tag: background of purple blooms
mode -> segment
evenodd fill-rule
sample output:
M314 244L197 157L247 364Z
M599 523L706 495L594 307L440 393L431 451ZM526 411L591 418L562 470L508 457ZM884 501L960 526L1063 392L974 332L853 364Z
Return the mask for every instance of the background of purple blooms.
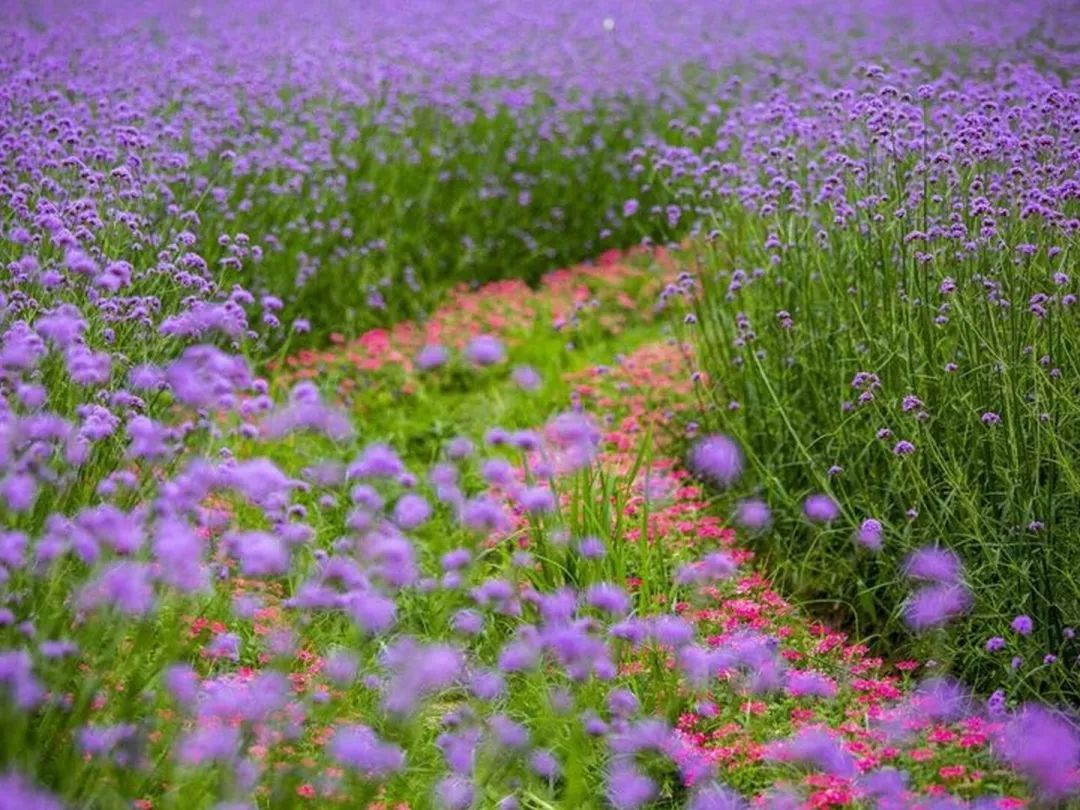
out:
M529 278L612 245L691 238L696 270L663 292L676 333L697 340L704 426L723 435L690 454L696 472L738 498L737 522L758 533L764 557L796 594L827 597L894 650L917 649L984 690L1075 701L1076 688L1078 427L1075 264L1080 162L1074 3L1036 2L631 2L606 11L583 2L379 2L47 2L22 5L0 22L0 479L0 763L26 775L2 777L9 807L57 806L36 784L70 801L120 807L140 795L170 795L178 808L247 799L256 785L273 782L272 802L295 802L294 772L268 778L250 748L304 743L307 728L348 719L314 749L345 770L344 784L358 802L376 801L380 782L405 779L405 762L432 778L421 801L454 808L490 800L472 769L492 747L513 752L506 782L562 796L586 734L602 738L603 788L617 807L650 800L673 744L659 707L605 685L619 674L620 653L651 645L680 652L669 688L729 669L763 692L779 684L775 650L755 636L706 655L678 616L642 616L624 587L629 553L565 542L548 457L517 476L529 452L556 457L578 503L609 502L616 484L589 477L600 434L587 415L539 397L529 407L549 420L545 437L476 425L475 443L514 461L473 460L467 439L379 435L394 415L364 423L309 381L279 391L265 365L299 343L424 313L453 285L511 276ZM256 616L274 601L324 647L326 677L346 695L293 696L291 663L307 652L289 630L258 641L223 628L195 646L190 626ZM1038 749L1000 746L1004 758L1048 796L1069 793L1059 763L1076 760L1076 733L1049 711L1030 707L1008 719L1014 735L1052 740ZM774 759L850 775L850 757L812 730L775 746ZM476 376L506 360L503 344L476 335L463 352ZM676 591L665 555L633 551L650 589ZM517 526L535 541L534 556L484 547L479 538ZM680 794L692 807L740 806L720 784ZM736 565L716 556L699 561L707 579L726 581ZM599 713L571 734L562 720L577 701ZM418 363L433 370L448 360L433 348ZM540 388L536 371L518 371L521 389ZM168 757L147 758L164 737Z

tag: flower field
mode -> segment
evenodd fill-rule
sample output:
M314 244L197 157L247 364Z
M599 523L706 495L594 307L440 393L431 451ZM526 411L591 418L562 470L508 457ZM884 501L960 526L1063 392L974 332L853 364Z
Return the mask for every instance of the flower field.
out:
M0 810L337 808L1043 808L1080 805L1080 331L1076 263L1080 222L1080 7L1068 0L619 2L235 0L201 4L156 0L45 1L8 7L0 18L0 778Z

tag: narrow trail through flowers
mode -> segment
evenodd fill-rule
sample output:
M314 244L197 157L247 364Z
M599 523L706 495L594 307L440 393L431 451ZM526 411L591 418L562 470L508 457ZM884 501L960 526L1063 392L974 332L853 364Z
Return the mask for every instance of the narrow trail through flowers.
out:
M659 252L603 256L599 264L551 274L538 291L510 281L458 293L421 326L410 322L366 333L352 342L335 335L332 349L289 357L278 372L278 384L314 377L331 380L365 429L424 458L446 435L444 422L480 435L489 446L516 445L525 451L526 462L490 488L511 507L511 523L492 526L487 545L507 544L521 552L544 555L546 543L577 543L583 558L591 554L579 536L590 526L635 549L638 570L655 574L624 581L641 613L672 611L693 628L691 639L662 639L659 659L644 648L621 663L620 675L630 678L636 694L678 717L666 750L689 787L715 778L772 806L832 807L868 802L883 806L930 806L934 798L997 795L1001 807L1025 806L1023 785L990 754L1006 722L974 707L957 684L933 677L933 662L902 661L889 664L783 599L754 561L753 533L767 528L768 514L744 503L743 530L733 531L706 487L692 477L680 459L686 440L694 438L695 374L692 351L651 322L649 302L682 277L676 257ZM559 499L560 528L544 541L526 503L510 492L541 477L543 463L523 432L497 427L505 421L546 418L569 403L571 413L588 414L603 426L599 453L586 477L552 495ZM443 345L476 353L480 335L492 339L491 358L472 358L478 366L503 364L495 345L505 345L515 366L508 387L504 376L480 374L462 382L444 367ZM696 585L692 599L676 597L674 585ZM566 342L557 357L549 356L553 335ZM683 678L657 677L657 669L683 673ZM590 515L561 511L594 508ZM698 562L673 566L678 557Z

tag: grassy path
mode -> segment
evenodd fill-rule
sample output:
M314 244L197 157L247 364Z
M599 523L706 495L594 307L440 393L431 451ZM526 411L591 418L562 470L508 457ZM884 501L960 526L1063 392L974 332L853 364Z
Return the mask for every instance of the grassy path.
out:
M487 572L515 576L524 593L543 594L607 581L625 584L636 616L679 616L693 632L689 643L632 644L619 650L617 683L634 694L644 716L662 717L675 730L663 746L668 765L649 764L660 804L680 803L691 789L716 778L747 796L769 797L770 806L846 806L883 796L883 806L920 806L914 797L1023 794L1020 784L991 757L989 747L1002 724L969 706L949 682L923 679L933 671L913 660L890 667L786 602L753 563L753 540L728 528L716 504L678 461L692 428L694 393L688 348L674 343L650 315L659 291L679 270L669 257L638 256L555 274L536 292L512 281L458 293L421 328L409 323L288 359L276 373L277 386L312 378L333 387L351 412L361 446L378 440L396 448L409 469L430 467L446 459L447 446L463 437L508 464L505 481L485 466L471 473L473 483L507 505L510 522L489 532L481 553ZM532 676L510 702L532 715L532 733L556 751L583 745L581 759L564 760L560 786L524 794L526 806L604 806L595 777L597 748L583 744L552 707L551 683ZM569 409L592 415L601 430L600 454L587 471L553 479L554 508L530 514L520 492L544 477L532 445L551 433L552 417ZM456 356L428 371L416 367L422 348L437 344L463 351L477 335L496 336L508 355L479 370ZM438 515L417 536L419 567L432 571L461 531ZM321 439L279 443L263 449L288 470L333 455L333 448ZM602 705L606 689L592 683L575 693L573 706ZM598 537L607 553L600 559L581 552L580 538ZM297 678L307 689L319 682L319 653L312 652L312 670ZM409 798L409 783L389 783L384 799ZM440 637L442 616L427 616L421 624L430 637ZM479 768L477 783L497 791L497 774ZM362 720L371 704L348 698L344 704ZM324 800L343 798L333 778L320 791ZM344 719L340 703L327 717L327 734ZM410 750L412 776L439 765L416 760ZM328 636L315 635L311 649L324 651ZM352 441L341 446L342 462L356 452ZM437 708L456 713L464 704L453 700ZM297 786L301 794L317 790L314 780ZM1005 800L997 806L1021 806L1023 799ZM904 778L912 792L897 787Z

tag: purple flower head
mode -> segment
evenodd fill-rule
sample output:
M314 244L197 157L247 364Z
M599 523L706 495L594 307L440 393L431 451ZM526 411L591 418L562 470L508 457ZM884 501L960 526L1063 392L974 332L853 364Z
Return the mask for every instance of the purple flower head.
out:
M419 701L428 695L449 687L459 678L465 659L457 647L446 644L421 645L414 638L404 637L391 644L383 653L383 663L391 674L383 702L384 709L393 714L411 714Z
M417 354L415 358L415 364L418 369L422 371L429 371L442 366L449 360L449 352L444 346L436 344L427 344Z
M1080 790L1080 733L1074 723L1044 707L1031 704L1022 708L1005 726L994 748L996 754L1031 783L1042 797L1050 801L1060 801L1076 795Z
M348 479L368 477L396 478L405 472L405 468L399 457L388 445L376 443L367 446L360 455L347 469L347 475Z
M508 518L502 506L494 500L486 496L481 495L464 502L461 507L459 518L462 525L475 531L491 532L505 529L509 524Z
M972 597L967 588L959 584L937 584L925 587L915 592L909 599L904 611L905 622L914 630L923 631L942 626L966 613L971 607Z
M612 765L607 777L606 795L611 805L618 810L634 810L648 803L656 794L657 786L650 778L643 774L631 763L625 760L616 760Z
M0 807L4 810L64 810L65 804L48 792L35 786L23 776L15 771L0 775Z
M467 345L464 352L467 359L475 365L481 367L494 365L503 361L506 355L505 348L501 341L491 335L481 335L471 340Z
M407 493L400 498L394 507L394 519L398 526L406 530L414 529L426 522L431 515L431 507L423 497L414 493Z
M384 633L393 627L396 619L397 605L391 597L370 589L357 589L347 593L338 600L341 607L354 622L360 630L369 635L375 635Z
M328 746L330 755L336 762L358 772L367 778L383 778L402 769L405 763L405 754L398 746L381 741L371 728L358 724L339 727L335 732Z
M456 632L468 635L477 635L482 631L484 623L484 619L483 615L475 611L468 609L462 609L455 612L451 618L451 626Z
M240 744L240 729L232 726L207 725L199 727L189 733L178 742L176 757L182 764L196 766L217 762L229 762L236 757Z
M500 672L493 670L481 670L472 674L469 680L469 692L479 700L489 701L494 700L504 693L505 687L505 680Z
M135 616L141 616L148 613L154 608L155 598L148 565L130 561L121 561L110 564L99 571L96 577L83 586L78 601L81 609L90 610L102 607L110 607L124 614Z
M483 460L480 471L483 478L492 486L508 487L515 482L515 467L506 459L498 457Z
M354 681L358 673L359 663L354 655L345 650L336 650L326 657L323 667L323 673L331 682L340 687L346 687Z
M518 496L518 502L525 511L533 515L547 514L553 511L556 506L555 496L549 488L536 486L523 489Z
M905 797L908 779L907 774L890 767L886 767L864 774L858 781L858 787L866 796L877 799L887 807L894 807L898 810L905 805L900 803Z
M530 366L525 365L515 366L512 374L512 378L515 384L523 390L531 392L539 389L542 384L542 379L537 371Z
M606 550L604 543L599 538L590 536L581 539L578 545L578 552L582 558L592 560L600 559L605 556Z
M249 532L230 533L223 541L239 561L242 574L248 577L279 576L288 572L290 564L290 555L285 543L279 536L265 532L253 531Z
M698 441L691 450L689 466L695 473L717 485L727 487L734 483L742 473L744 464L741 450L734 440L722 434L713 434Z
M905 456L913 454L916 452L916 448L914 444L906 440L900 440L893 446L893 454L897 456Z
M739 503L736 511L735 520L738 525L751 531L759 531L767 529L771 523L772 518L770 509L764 501L757 499L749 499Z
M883 527L879 520L872 518L867 518L861 524L855 535L856 542L868 549L875 551L880 551L883 545Z
M1003 650L1006 645L1006 640L998 635L987 640L985 644L985 649L989 652L997 652Z
M623 616L630 610L630 601L625 592L618 586L606 583L598 583L589 587L585 596L585 600L588 605L613 616Z
M454 732L445 732L439 735L436 742L449 768L455 773L466 775L472 770L475 751L478 746L482 736L482 731L478 728L473 727Z
M952 722L960 719L970 712L972 704L969 692L958 681L945 677L934 677L921 682L908 701L908 708L917 719L922 720L929 719L936 722Z
M550 751L545 749L537 749L531 755L529 759L530 768L536 775L549 780L554 779L560 774L560 767L558 761Z
M493 735L501 747L512 749L525 749L529 743L529 734L527 729L507 716L502 714L491 717L488 722Z
M958 556L953 552L946 549L929 546L913 552L906 560L903 568L905 576L915 580L948 584L954 584L958 582L962 573L962 564Z
M608 694L607 701L608 708L612 715L617 717L628 718L634 714L639 710L640 706L639 702L635 695L627 689L619 688L613 690Z
M677 648L690 643L694 637L694 629L685 619L674 615L660 615L653 618L649 624L649 633L654 641L662 646Z
M791 670L787 676L787 690L794 697L809 696L831 699L837 694L837 684L830 678L817 672L798 670Z
M812 494L805 499L803 506L804 515L813 522L830 522L837 519L840 515L840 510L835 500L827 494Z
M1032 633L1034 626L1032 619L1026 615L1017 615L1012 621L1010 627L1017 633L1023 636L1027 636Z
M0 685L14 704L24 711L28 711L38 706L45 697L45 689L43 685L33 673L33 662L29 653L25 650L11 650L0 653Z
M441 779L435 786L435 806L447 810L466 810L473 806L475 793L473 784L465 777L455 774L451 774Z
M447 447L447 456L452 459L457 460L466 458L472 454L473 450L473 444L467 437L456 437L450 441Z
M847 778L855 777L857 771L854 758L844 748L837 738L823 729L809 727L802 729L789 739L770 745L766 757L780 761L797 762L812 766L832 775Z

